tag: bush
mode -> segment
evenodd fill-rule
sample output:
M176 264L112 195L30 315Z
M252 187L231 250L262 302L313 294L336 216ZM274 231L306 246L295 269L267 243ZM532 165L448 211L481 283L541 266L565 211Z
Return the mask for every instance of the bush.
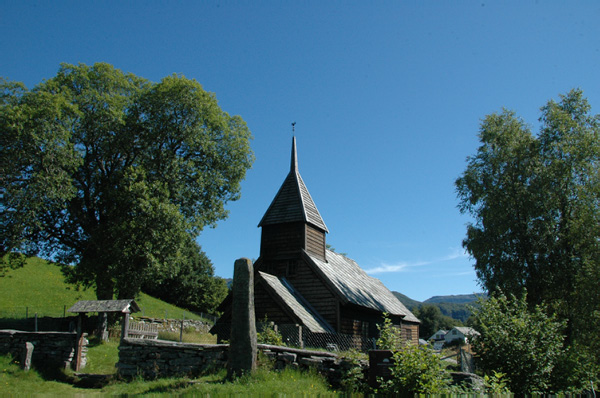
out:
M366 363L368 363L368 359L367 355L356 350L349 350L340 355L342 362L342 372L340 385L343 391L349 393L368 393L370 390L365 372Z
M392 350L394 363L391 369L391 380L385 381L380 381L380 387L376 393L389 394L410 397L417 393L422 394L434 394L444 392L450 381L449 376L440 359L431 348L402 342L399 328L393 325L388 315L384 314L384 325L377 325L381 335L377 341L378 348Z
M450 384L449 375L440 359L430 347L423 347L413 344L406 344L399 350L393 353L393 357L394 363L391 369L392 380L381 382L377 393L392 394L396 394L401 397L413 397L414 394L434 394L443 393Z
M550 392L551 375L560 357L562 351L564 322L559 322L555 316L548 316L542 307L537 306L531 310L528 307L525 293L520 299L513 296L509 298L501 294L482 303L481 308L474 313L474 323L476 330L482 334L473 341L472 345L479 358L479 366L487 376L500 372L506 376L508 385L511 391L518 394L525 394Z
M257 333L257 343L264 344L280 346L284 345L283 339L280 333L276 330L276 326L274 322L269 322L266 316L261 326L261 331Z
M383 314L384 321L382 325L377 325L380 335L376 343L377 348L380 349L396 351L402 347L401 329L393 324L388 313Z

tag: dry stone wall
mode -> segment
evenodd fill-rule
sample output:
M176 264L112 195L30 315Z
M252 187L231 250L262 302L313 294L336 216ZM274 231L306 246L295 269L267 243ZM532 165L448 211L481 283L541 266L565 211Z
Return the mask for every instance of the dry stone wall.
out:
M29 332L13 330L0 330L0 354L10 354L16 360L20 360L27 348L27 343L33 344L33 351L31 357L32 364L35 366L52 366L64 368L71 367L75 360L75 356L77 344L77 334L66 332ZM84 345L82 350L81 363L81 367L84 367L86 362L87 346L88 341L84 337Z
M181 328L182 323L181 319L165 319L146 317L141 317L133 316L134 320L138 322L150 324L156 324L158 327L158 331L179 332ZM184 330L191 329L195 330L197 332L208 333L212 325L206 321L198 320L191 320L185 319L183 322L183 326Z
M228 347L224 345L205 345L186 343L181 343L159 340L150 340L126 338L122 340L119 349L119 360L116 366L119 376L126 378L140 376L146 378L152 378L178 376L196 376L214 369L225 367L227 362L227 354Z
M147 378L182 376L194 377L213 370L225 368L228 360L229 346L225 344L211 345L206 345L187 343L180 343L158 340L144 340L127 338L122 340L119 350L119 361L116 365L120 376L126 378L139 376ZM274 362L274 367L280 369L288 366L296 368L313 368L327 378L333 386L339 385L344 373L354 365L334 353L258 344L258 351ZM366 373L369 362L365 361L361 366Z

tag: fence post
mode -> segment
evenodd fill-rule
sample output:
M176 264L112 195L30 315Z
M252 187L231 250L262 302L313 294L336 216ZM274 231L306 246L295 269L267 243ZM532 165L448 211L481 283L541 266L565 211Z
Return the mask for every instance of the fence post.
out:
M184 323L184 319L181 320L180 333L180 337L179 342L182 342L183 335Z
M28 306L26 306L26 319L28 319Z
M66 318L66 305L64 305L63 308L63 318Z
M34 331L37 332L38 332L38 317L37 313L35 313L34 322Z
M125 338L129 337L128 336L129 322L129 312L125 312L124 314L123 312L123 320L121 336L121 341Z

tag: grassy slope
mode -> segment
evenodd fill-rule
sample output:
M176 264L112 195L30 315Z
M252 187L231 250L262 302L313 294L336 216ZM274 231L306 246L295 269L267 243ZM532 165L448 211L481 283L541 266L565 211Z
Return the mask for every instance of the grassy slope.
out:
M79 300L92 300L96 298L93 290L77 290L75 286L66 284L58 266L38 258L31 258L23 268L9 271L4 277L0 277L0 318L24 318L27 310L31 318L36 312L40 316L48 316L59 317L63 316L64 308L68 309ZM161 318L167 318L180 319L183 315L187 319L198 319L199 317L189 312L142 293L135 299L142 311L139 315ZM67 313L67 317L73 314Z

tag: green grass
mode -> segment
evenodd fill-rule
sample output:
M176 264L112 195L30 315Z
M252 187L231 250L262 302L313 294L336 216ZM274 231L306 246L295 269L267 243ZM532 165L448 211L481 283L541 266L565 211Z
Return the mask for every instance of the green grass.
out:
M96 300L94 291L90 289L77 289L76 286L65 283L63 275L57 265L38 258L30 258L23 268L8 271L6 275L0 278L0 318L10 318L19 319L34 316L35 312L40 316L62 317L66 309L68 309L79 300ZM200 317L190 312L152 297L142 292L136 300L142 311L138 315L160 318L182 319L200 319ZM67 316L74 315L66 312Z
M158 339L179 342L182 336L182 342L186 343L209 344L217 344L217 336L207 333L194 332L189 332L184 330L184 332L181 337L180 332L160 331L158 335Z
M323 378L313 373L289 369L278 372L272 371L267 368L261 368L252 375L243 377L231 382L225 381L225 371L191 380L187 378L173 378L154 380L149 381L137 379L130 381L117 381L110 384L101 389L84 389L75 387L65 382L46 380L34 369L24 372L6 356L0 356L0 396L27 396L31 395L40 396L48 395L57 396L131 395L156 396L258 396L262 397L307 396L334 397L339 395L335 392L331 391ZM98 349L94 347L90 350Z
M44 380L40 374L34 370L27 372L22 371L17 364L12 363L10 357L6 356L0 356L0 395L5 396L29 396L34 395L38 396L42 395L54 395L58 396L69 395L75 395L81 390L76 388L71 385L57 381L50 381Z
M85 373L104 374L112 374L116 373L116 369L115 365L118 361L118 351L119 341L116 339L108 342L104 342L96 338L91 338L88 346L87 361L86 367L81 370Z

